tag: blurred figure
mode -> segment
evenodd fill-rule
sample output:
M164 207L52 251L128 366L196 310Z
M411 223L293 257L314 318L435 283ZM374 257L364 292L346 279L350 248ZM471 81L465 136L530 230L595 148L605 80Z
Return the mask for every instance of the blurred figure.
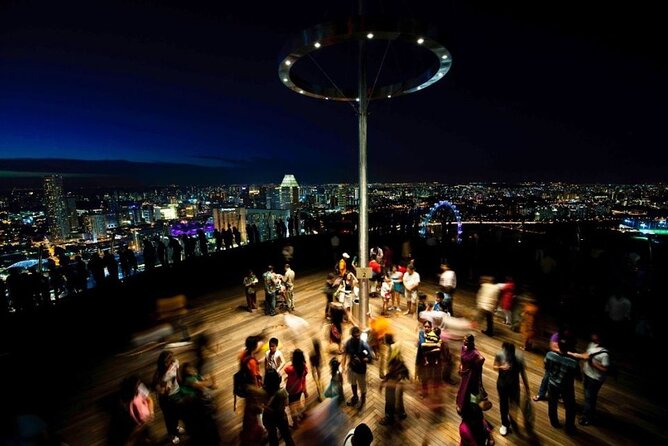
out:
M265 395L261 392L262 382L262 377L260 373L259 361L257 357L261 351L261 346L260 339L256 336L248 336L245 341L245 347L239 359L240 367L247 367L249 380L247 384L248 391L248 395L244 400L244 412L241 432L240 435L241 444L247 445L261 444L266 434L264 429L259 422L258 416L262 411L262 400Z
M459 446L492 446L496 443L493 438L493 430L491 426L485 419L483 412L477 404L467 402L461 409L462 420L459 427L460 439Z
M179 426L179 421L182 417L182 404L183 394L181 390L181 376L179 362L170 351L163 351L158 357L156 370L153 380L153 385L157 394L160 407L163 413L167 433L172 444L180 444L180 435L184 430Z
M507 276L504 283L501 284L500 293L500 300L499 305L504 316L504 323L509 326L512 324L512 309L514 301L516 289L515 283L512 277Z
M500 434L505 437L511 430L511 426L517 429L516 416L520 401L520 376L524 385L526 398L528 399L530 394L527 376L523 356L516 354L515 345L510 342L503 342L501 350L496 353L493 366L494 370L498 371L497 386L502 426L500 428ZM527 426L527 430L532 431L531 426ZM525 418L525 425L529 424Z
M477 318L479 324L484 317L486 320L486 329L481 331L482 333L493 337L494 329L494 316L497 306L499 292L500 288L499 285L494 283L494 278L490 276L480 276L480 286L476 296Z
M148 389L137 375L132 375L123 380L121 385L120 400L120 411L122 418L126 421L118 420L121 424L117 424L117 428L123 433L119 434L122 438L119 444L130 445L140 445L153 444L154 441L149 427L154 418L154 403L151 397Z
M319 339L315 335L312 338L312 348L311 352L309 356L309 362L311 366L312 374L313 379L316 385L316 389L318 394L318 400L320 403L323 399L322 394L322 388L321 363L322 359L321 348L321 344Z
M287 446L294 446L294 442L289 428L286 410L288 403L288 395L285 389L281 388L281 378L278 372L274 369L269 369L265 375L264 386L267 401L264 404L264 408L262 416L262 422L268 434L269 446L277 446L279 442L277 431L280 432L282 438Z
M217 409L212 391L213 385L211 380L201 375L193 364L185 362L183 366L183 380L182 391L184 395L184 413L189 436L189 442L203 446L217 446L220 441L216 420Z
M538 331L537 327L538 323L539 308L533 295L527 291L520 298L520 302L522 306L520 321L520 332L523 342L523 349L529 351L534 350L534 341Z
M286 381L286 389L288 393L288 399L292 421L292 428L297 428L304 415L305 408L301 400L302 394L308 399L308 393L306 383L306 377L308 373L305 356L302 350L297 349L293 351L291 362L287 364L284 370L287 376Z
M326 389L324 393L326 398L336 398L338 403L343 403L344 399L343 380L343 376L341 370L341 364L336 357L332 357L329 362L330 368L330 382Z
M619 347L625 344L631 333L630 327L631 315L631 302L621 290L610 296L605 306L605 312L608 316L607 320L608 326L606 332L613 347Z
M441 265L441 273L439 277L439 282L440 290L449 296L450 300L444 303L448 306L442 311L446 311L450 313L450 315L454 316L453 298L457 287L457 280L455 271L451 269L450 264L446 262Z
M409 379L409 373L401 354L400 345L395 344L393 335L390 332L385 335L385 343L388 348L386 372L380 384L380 391L385 387L385 416L380 422L381 425L390 425L394 423L395 419L395 415L401 420L405 419L407 415L405 411L403 397L403 380Z
M365 341L361 340L361 331L359 327L353 326L351 330L351 337L346 343L344 347L344 354L342 364L342 368L348 371L348 380L350 384L353 395L352 399L347 404L356 408L359 402L359 407L362 408L366 402L367 380L366 382L367 365L373 358L373 353L371 348ZM361 400L358 395L358 388L361 393Z

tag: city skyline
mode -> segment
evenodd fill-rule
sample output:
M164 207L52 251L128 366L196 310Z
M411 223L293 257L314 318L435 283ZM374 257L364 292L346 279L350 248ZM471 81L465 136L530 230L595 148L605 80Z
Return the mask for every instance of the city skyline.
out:
M187 6L172 1L158 5L130 2L46 4L25 2L0 6L0 53L2 93L0 102L0 179L35 178L49 174L112 185L276 183L284 173L293 173L300 183L357 182L357 118L349 104L329 103L299 96L282 86L276 74L281 45L304 28L342 16L345 7L294 2L289 5L264 5L260 8L203 2ZM639 183L665 180L666 156L661 143L666 64L661 58L658 13L627 7L566 2L557 11L522 2L510 6L486 2L475 5L453 2L446 5L423 1L410 5L388 5L388 12L427 17L445 33L442 42L454 57L451 71L426 91L391 100L371 102L369 124L369 182L567 181L585 183Z

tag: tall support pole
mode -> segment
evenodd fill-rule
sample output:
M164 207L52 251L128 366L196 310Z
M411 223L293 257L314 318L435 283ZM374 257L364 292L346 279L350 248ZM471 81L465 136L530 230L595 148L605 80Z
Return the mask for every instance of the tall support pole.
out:
M359 136L359 222L358 230L359 244L359 266L367 268L369 263L368 256L369 252L368 245L368 222L367 187L367 110L368 104L366 74L366 43L364 39L361 39L359 45L359 76L358 80L359 84L359 114L358 118ZM369 286L369 280L366 278L361 278L359 285L359 293L358 320L361 328L365 329L367 325L367 321ZM360 10L362 2L360 0Z

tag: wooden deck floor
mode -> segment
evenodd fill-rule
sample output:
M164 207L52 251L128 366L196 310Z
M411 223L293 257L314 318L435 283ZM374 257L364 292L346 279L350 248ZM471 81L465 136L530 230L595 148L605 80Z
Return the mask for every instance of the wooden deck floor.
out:
M497 445L523 445L532 444L555 445L587 444L600 445L668 444L666 409L644 399L635 392L633 376L607 381L602 388L599 399L599 409L603 421L601 425L579 428L577 436L569 437L563 431L551 427L547 418L547 402L534 403L537 437L532 439L521 431L502 438L498 432L500 424L496 386L496 374L492 369L494 355L503 340L513 340L519 345L519 335L499 323L495 338L476 336L478 347L485 357L484 382L494 406L485 416L496 426L495 437ZM384 412L384 397L379 391L378 371L375 364L369 368L369 389L367 406L362 413L347 407L328 407L331 400L317 403L314 381L308 376L312 422L328 433L334 444L340 445L349 429L364 421L372 428L376 445L456 445L459 441L458 427L460 420L454 408L455 386L444 386L438 401L420 399L413 384L408 387L405 398L408 417L400 426L388 427L377 424ZM296 346L308 352L311 344L307 332L296 339L283 322L283 316L270 317L244 311L245 298L240 288L224 289L209 295L190 300L189 322L191 326L202 324L210 331L219 347L219 354L215 361L216 378L221 388L215 393L219 409L218 424L224 445L238 445L243 410L232 410L231 378L238 366L236 359L246 337L263 331L280 338L283 352L288 356ZM114 394L122 377L137 372L146 382L150 381L160 349L149 349L141 353L122 352L98 362L93 369L80 374L87 377L70 399L62 402L57 431L70 446L95 446L105 444L110 418L104 402ZM296 291L296 314L309 322L313 331L327 343L324 337L326 322L323 317L324 296L321 292L326 273L321 271L302 276L297 270ZM415 320L397 313L391 319L407 363L412 368L417 336ZM543 354L527 352L526 359L532 394L536 392L542 375ZM458 316L473 316L473 291L460 290L456 298L455 311ZM298 445L331 444L300 427L294 434ZM160 439L165 436L162 414L158 408L153 428ZM182 363L193 358L191 349L174 349ZM583 399L582 386L578 381L576 398L580 412ZM431 296L436 290L436 285L425 283L422 289ZM379 313L380 299L371 299L375 314ZM328 382L329 367L323 367L323 383ZM345 384L346 395L350 397L350 387ZM541 345L546 346L547 338L543 337ZM322 363L329 361L328 352ZM559 418L564 419L563 406ZM345 326L345 341L349 326Z

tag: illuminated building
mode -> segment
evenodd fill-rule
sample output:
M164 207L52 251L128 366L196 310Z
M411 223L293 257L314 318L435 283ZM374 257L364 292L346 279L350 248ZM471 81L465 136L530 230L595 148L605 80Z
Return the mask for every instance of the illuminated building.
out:
M44 201L46 209L47 222L49 235L52 241L63 241L69 238L70 234L70 226L65 199L63 191L63 180L61 176L53 175L44 178Z

